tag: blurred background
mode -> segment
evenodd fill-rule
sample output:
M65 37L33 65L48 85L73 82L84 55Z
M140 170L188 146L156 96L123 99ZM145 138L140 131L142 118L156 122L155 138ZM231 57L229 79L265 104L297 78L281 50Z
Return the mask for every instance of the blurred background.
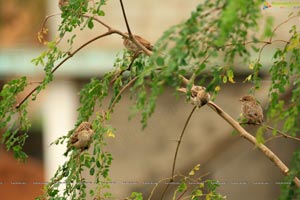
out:
M64 162L63 154L66 146L49 146L56 138L66 134L74 125L77 116L78 94L84 83L87 83L92 76L102 77L105 72L111 69L116 55L123 50L122 39L118 36L110 36L98 41L84 49L62 66L55 75L55 79L46 90L39 95L37 100L29 104L29 113L32 125L25 148L30 157L24 165L15 161L12 154L6 151L2 145L0 149L0 192L2 200L15 199L32 199L42 193L43 186L53 175L58 165ZM250 143L236 135L231 136L232 128L211 110L207 107L203 107L194 114L187 129L180 148L176 169L177 173L186 174L197 164L201 164L199 174L208 178L218 180L223 184L218 191L232 200L245 199L276 199L280 192L280 182L283 176L277 167ZM139 116L128 122L129 109L132 103L127 92L116 107L111 122L113 127L117 129L116 138L108 139L107 151L111 151L114 159L111 172L112 186L112 192L118 200L128 196L132 191L143 192L146 196L155 185L146 183L155 182L170 176L176 144L187 117L192 109L191 105L185 103L184 97L175 98L174 93L169 87L166 91L158 100L156 111L149 121L147 129L142 132ZM26 75L30 77L30 84L23 95L27 94L43 77L43 69L30 64L30 60L37 57L45 48L37 42L37 33L40 29L45 16L59 12L57 0L0 0L0 89L7 80ZM195 0L186 1L178 0L146 0L142 1L134 0L126 0L124 3L132 31L154 43L167 28L188 18L191 12L199 2ZM216 98L216 103L232 116L238 119L240 112L239 98L246 93L251 86L246 84L240 85L246 76L245 70L237 70L235 77L237 83L221 86L220 95ZM288 166L291 159L291 153L300 145L296 141L280 138L266 143ZM114 28L126 31L119 1L108 1L104 8L106 15L103 20ZM279 3L285 1L277 1L277 4L269 3L270 7L262 9L263 17L274 16L276 25L284 21L290 12L299 12L299 6L290 6ZM77 39L74 49L105 30L102 26L92 31L77 31ZM264 107L267 107L268 75L267 70L261 74L264 79L262 89L257 93L257 97ZM289 27L293 24L299 25L299 19L295 19L280 28L275 37L287 40ZM60 18L59 16L51 18L46 25L50 29L49 40L55 37ZM272 63L272 53L277 46L269 45L263 53L263 63L266 68ZM251 133L255 133L255 127L246 127ZM159 187L156 193L160 193L163 187ZM87 180L94 180L87 175ZM265 26L262 19L261 27ZM62 42L62 48L67 47ZM158 199L157 195L152 199ZM22 95L17 98L22 99Z

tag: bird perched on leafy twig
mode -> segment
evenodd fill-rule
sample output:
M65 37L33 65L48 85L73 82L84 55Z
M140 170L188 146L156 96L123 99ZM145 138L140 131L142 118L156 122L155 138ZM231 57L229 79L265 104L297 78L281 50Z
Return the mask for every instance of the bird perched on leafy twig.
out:
M193 85L191 89L191 92L189 102L194 105L198 107L201 107L206 104L210 101L210 95L206 90L206 88L202 86ZM185 88L179 88L178 91L185 93L187 93L187 89Z
M88 122L82 122L74 132L72 136L70 138L69 145L81 150L82 151L88 149L90 145L94 132L92 128L92 124Z
M138 46L129 38L123 37L123 43L124 45L128 50L134 52L132 53L137 53L141 51L140 47ZM133 35L133 36L135 39L137 41L147 49L150 51L154 50L153 49L153 47L151 43L145 39L140 36L136 35ZM124 34L127 35L129 37L129 34L127 33Z
M62 9L62 8L68 5L69 5L69 0L59 0L58 5L60 9L61 11Z
M262 124L264 120L262 119L264 118L263 114L263 110L261 106L253 96L249 95L246 95L241 98L240 97L241 104L242 102L241 108L243 117L247 120L247 123L252 124Z

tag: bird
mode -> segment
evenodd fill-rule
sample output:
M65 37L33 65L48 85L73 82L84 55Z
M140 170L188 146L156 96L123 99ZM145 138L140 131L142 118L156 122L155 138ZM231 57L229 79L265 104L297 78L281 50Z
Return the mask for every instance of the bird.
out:
M69 0L59 0L58 5L60 9L61 11L63 7L69 5Z
M60 10L63 11L63 7L67 7L70 3L70 0L59 0L58 5ZM91 0L85 0L81 2L80 1L80 5L83 7L85 7L89 4L87 3Z
M82 151L88 149L90 145L94 132L92 128L92 124L88 122L82 122L74 132L72 136L70 138L69 144L74 147L81 150Z
M202 86L200 86L194 85L193 87L192 85L191 92L191 102L195 105L199 107L203 106L203 105L207 104L210 99L210 94L206 92L206 88Z
M139 47L129 38L123 37L123 43L126 48L130 51L134 53L137 53L141 51L140 47ZM133 35L133 36L135 39L137 41L147 49L150 51L154 50L153 49L153 47L151 43L145 39L138 35ZM124 33L125 35L129 37L129 34L128 33Z
M242 115L247 121L247 123L252 124L262 124L264 120L263 111L262 107L261 106L257 101L256 98L250 95L246 95L241 98L240 99L241 103L241 107Z
M191 89L191 92L189 102L190 103L200 108L201 107L208 103L210 100L210 94L207 92L205 87L196 85L193 85ZM187 89L182 87L177 90L186 94L188 92Z

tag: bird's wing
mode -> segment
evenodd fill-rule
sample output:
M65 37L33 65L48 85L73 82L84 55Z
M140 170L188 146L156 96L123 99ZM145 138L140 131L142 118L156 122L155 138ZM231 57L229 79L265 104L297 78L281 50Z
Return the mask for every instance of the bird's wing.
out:
M149 50L152 50L153 48L152 44L148 41L141 37L137 35L134 35L134 36L136 39L137 40L144 46Z
M89 129L93 128L92 127L91 123L87 122L82 122L77 128L75 131L75 132L79 132L83 130Z
M80 132L76 131L74 133L70 138L70 143L72 144L76 143L79 139L78 138L78 133Z

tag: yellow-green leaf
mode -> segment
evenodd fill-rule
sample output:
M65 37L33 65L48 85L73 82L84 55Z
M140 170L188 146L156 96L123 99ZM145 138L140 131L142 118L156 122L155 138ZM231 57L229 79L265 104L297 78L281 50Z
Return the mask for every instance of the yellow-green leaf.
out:
M219 86L220 85L216 86L214 90L217 92L220 91L221 87Z
M228 81L232 83L235 83L234 79L232 78L234 78L234 74L232 69L228 69L227 72Z

